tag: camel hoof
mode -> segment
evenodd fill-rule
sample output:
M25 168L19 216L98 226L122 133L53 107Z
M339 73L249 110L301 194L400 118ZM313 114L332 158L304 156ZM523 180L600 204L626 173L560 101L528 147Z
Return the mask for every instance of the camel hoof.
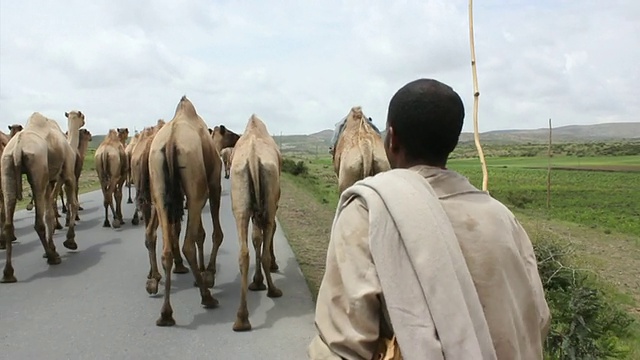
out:
M189 273L189 268L186 267L182 264L175 264L175 268L173 269L173 273L180 274L184 274Z
M81 211L85 209L81 206L78 206L78 210Z
M75 221L80 221L79 215L78 217L76 214Z
M274 289L269 289L267 296L271 298L278 298L282 296L283 294L283 293L280 289L276 288L272 288Z
M270 267L270 272L277 272L279 269L279 265L278 267L277 263L273 262Z
M214 298L211 294L212 293L207 293L207 295L203 296L202 299L201 303L206 309L214 308L218 307L219 303L217 299Z
M34 207L33 204L29 204L26 206L26 210L31 211L33 208Z
M52 257L47 257L47 263L50 265L57 265L61 263L61 260L59 256L50 256Z
M239 318L234 322L233 329L233 330L237 332L250 331L252 327L248 319L239 319Z
M63 229L62 225L59 223L58 222L55 226L56 231L57 230L59 230Z
M1 244L0 242L0 250L4 250L6 249L6 245L3 241Z
M131 222L133 226L134 225L139 225L139 219L137 218L133 218Z
M149 295L154 295L158 293L158 285L159 281L157 279L153 278L149 279L147 279L146 286L146 290Z
M227 175L225 175L225 179L229 179L229 176Z
M255 282L250 283L248 287L249 290L254 291L262 291L267 289L266 285L262 282L258 282L260 283L253 281Z
M118 220L113 220L113 228L115 229L119 229L121 226L121 222Z
M103 224L103 227L111 227L110 222L107 220L105 220Z
M68 249L73 250L77 250L78 247L77 244L74 239L68 239L63 242L63 246Z
M162 314L160 318L156 321L156 325L159 326L163 327L170 326L174 326L176 323L171 314L166 315Z
M131 198L130 197L127 201L128 204L132 204L133 202Z
M17 281L16 277L12 274L14 273L9 274L5 273L1 280L0 278L0 283L16 283Z

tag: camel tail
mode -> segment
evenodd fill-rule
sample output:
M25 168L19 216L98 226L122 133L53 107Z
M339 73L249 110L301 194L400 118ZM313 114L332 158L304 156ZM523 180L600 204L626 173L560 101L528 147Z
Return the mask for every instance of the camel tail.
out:
M184 194L182 186L182 179L180 173L180 166L176 159L178 152L174 141L172 138L162 150L165 158L163 165L163 170L165 186L164 202L170 224L175 224L182 221L184 213L184 208L183 204Z
M150 206L145 206L146 204L150 204L151 200L150 183L150 177L148 160L148 156L143 158L146 161L141 161L137 183L133 185L136 187L136 206L143 211L143 215L145 219L150 219Z
M108 190L110 185L109 159L109 156L107 152L103 152L101 155L101 168L100 181L102 182L102 186L104 190Z
M255 146L252 146L251 153L249 157L248 169L249 181L249 189L251 197L252 210L254 218L263 229L267 222L266 206L265 205L266 199L263 189L266 189L264 182L266 178L264 169L260 162L255 150Z

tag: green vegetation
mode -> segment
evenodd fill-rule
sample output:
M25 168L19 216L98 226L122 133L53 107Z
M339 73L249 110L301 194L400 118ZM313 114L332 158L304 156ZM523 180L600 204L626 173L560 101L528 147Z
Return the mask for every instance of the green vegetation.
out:
M558 156L553 158L551 209L546 208L547 157L492 157L487 159L489 167L489 192L512 209L523 223L535 245L547 297L553 316L551 331L546 341L547 359L595 358L640 358L640 326L635 319L640 317L640 268L640 194L640 157L633 155L611 157L600 154L596 157ZM329 154L321 156L285 152L286 163L283 178L283 199L279 216L311 289L315 295L324 271L324 257L337 200L337 180ZM467 176L476 186L480 186L482 176L479 159L453 159L448 167ZM588 144L583 147L594 152L599 146ZM578 166L581 170L559 170Z

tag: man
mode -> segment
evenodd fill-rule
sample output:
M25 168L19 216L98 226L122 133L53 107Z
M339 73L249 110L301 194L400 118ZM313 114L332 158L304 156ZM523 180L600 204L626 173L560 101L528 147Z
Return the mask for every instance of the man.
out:
M542 359L542 345L548 331L550 314L545 298L532 245L525 231L509 210L488 194L472 186L465 177L446 168L447 159L457 145L464 118L464 107L461 99L451 87L432 79L419 79L405 85L394 95L389 104L385 148L392 170L359 181L342 194L334 221L327 254L325 274L317 297L315 322L318 333L309 346L310 359L371 359L380 352L379 346L394 335L402 357L407 359Z
M340 134L344 126L347 119L347 117L344 117L341 121L335 124L335 127L333 135L330 141L331 145L329 148L329 153L333 155L336 144ZM377 133L380 134L380 132L378 128L373 123L371 117L367 117L370 124Z

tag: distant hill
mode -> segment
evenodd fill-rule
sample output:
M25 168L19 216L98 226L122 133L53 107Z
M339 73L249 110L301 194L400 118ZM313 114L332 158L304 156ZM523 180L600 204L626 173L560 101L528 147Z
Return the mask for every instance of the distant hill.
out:
M640 139L640 121L631 123L609 123L590 125L572 125L553 128L553 143L570 142L597 142L630 139ZM327 152L334 129L327 129L308 135L274 135L275 141L280 144L283 151L301 151L313 153L317 151L321 153ZM502 130L485 132L480 134L481 142L502 143L548 143L548 128L528 130ZM102 141L105 135L94 135L90 147L96 148ZM473 133L461 133L460 142L473 142Z

